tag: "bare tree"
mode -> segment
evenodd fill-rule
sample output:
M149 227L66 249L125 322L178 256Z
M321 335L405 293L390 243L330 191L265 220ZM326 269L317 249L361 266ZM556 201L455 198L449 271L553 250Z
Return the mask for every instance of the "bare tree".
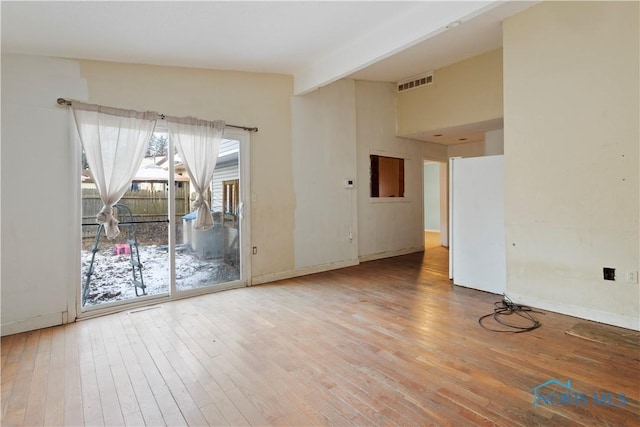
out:
M168 137L166 134L162 134L154 133L151 138L148 145L147 150L145 154L146 157L153 157L155 163L157 156L164 156L167 154L168 142Z

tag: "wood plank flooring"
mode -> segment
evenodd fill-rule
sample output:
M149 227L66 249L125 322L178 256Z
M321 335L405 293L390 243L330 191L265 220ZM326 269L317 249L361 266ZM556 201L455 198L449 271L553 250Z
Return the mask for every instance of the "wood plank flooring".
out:
M498 334L480 328L477 321L481 315L491 312L498 296L452 286L447 277L447 251L437 245L428 245L425 254L415 254L366 263L354 267L259 286L217 293L47 329L4 337L1 342L1 425L96 425L120 426L289 425L439 425L470 426L639 425L640 355L630 348L604 345L566 335L565 331L581 320L553 313L538 315L543 327L523 334ZM612 393L614 404L621 393L626 400L625 406L603 405L534 405L533 388L553 378L565 383L569 379L574 390L588 394Z

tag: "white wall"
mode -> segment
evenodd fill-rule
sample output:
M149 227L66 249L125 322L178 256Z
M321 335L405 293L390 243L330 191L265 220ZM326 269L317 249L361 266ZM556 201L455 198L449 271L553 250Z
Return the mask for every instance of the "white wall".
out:
M484 155L489 156L496 155L500 155L504 154L504 129L498 129L486 132L485 131L484 150Z
M357 179L358 193L358 247L360 260L367 260L419 251L424 249L422 184L423 178L423 157L436 159L442 155L441 148L432 147L432 144L396 137L396 106L395 89L394 84L358 81L355 83L357 111L357 161L358 175ZM370 155L383 152L392 157L403 157L405 161L405 198L384 202L370 197Z
M2 239L1 243L2 335L64 323L67 316L74 318L74 304L68 305L69 283L80 278L79 258L75 258L79 236L79 227L69 227L77 221L79 208L74 190L79 191L79 166L73 169L75 150L70 143L68 109L55 104L58 97L87 98L87 82L81 77L79 65L73 61L40 57L14 56L2 56L2 150L1 177L2 208L1 215Z
M295 216L295 268L300 272L311 272L358 264L356 195L357 189L344 189L344 179L356 180L356 117L355 84L354 80L341 80L306 95L292 97L292 121L294 190L296 199Z
M439 168L440 178L440 242L442 246L449 247L449 180L448 163L442 161Z
M452 159L452 228L451 267L453 283L459 285L497 294L504 294L506 285L504 199L504 156L483 156L472 158Z
M434 162L425 162L424 167L424 226L425 230L436 231L440 231L440 187L440 163Z
M640 285L625 281L626 272L640 270L639 216L639 146L640 134L639 83L640 45L639 4L635 2L544 2L506 20L504 24L504 129L507 262L507 293L526 304L628 328L640 329ZM616 267L617 278L615 282L603 280L602 267Z

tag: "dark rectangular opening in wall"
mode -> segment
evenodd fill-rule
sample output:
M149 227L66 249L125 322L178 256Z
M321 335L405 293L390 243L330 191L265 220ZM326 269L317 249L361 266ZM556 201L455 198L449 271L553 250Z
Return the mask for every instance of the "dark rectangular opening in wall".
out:
M371 184L371 197L404 197L404 159L398 158L375 155L370 155L370 162L371 166L370 170Z

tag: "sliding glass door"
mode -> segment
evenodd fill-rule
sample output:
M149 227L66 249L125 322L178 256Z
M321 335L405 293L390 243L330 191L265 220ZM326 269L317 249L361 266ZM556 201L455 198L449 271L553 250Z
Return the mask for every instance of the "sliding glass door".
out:
M185 291L214 286L223 286L240 281L242 276L241 264L243 260L240 250L241 246L242 212L240 160L240 140L225 138L221 142L215 170L208 192L208 198L214 223L213 227L206 230L198 230L194 228L196 214L195 210L176 219L175 283L177 291ZM180 163L179 154L175 153L177 170L179 174L184 166Z
M186 169L167 132L159 125L150 141L145 158L129 189L114 209L122 233L113 240L107 239L101 226L96 224L95 217L102 207L90 170L84 161L81 173L81 191L82 221L80 307L83 312L160 298L168 299L247 285L249 276L247 261L248 236L245 225L248 221L245 206L248 184L249 137L247 132L226 130L221 143L213 177L207 192L214 224L209 230L198 230L193 227L196 212L190 208L195 195Z

